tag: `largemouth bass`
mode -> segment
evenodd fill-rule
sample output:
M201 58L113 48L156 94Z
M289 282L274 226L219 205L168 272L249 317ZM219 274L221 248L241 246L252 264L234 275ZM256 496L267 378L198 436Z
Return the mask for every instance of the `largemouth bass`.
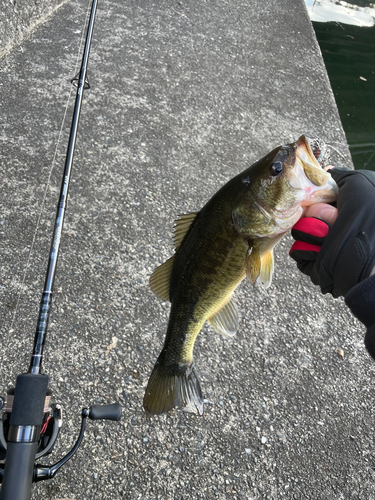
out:
M175 255L155 270L150 279L150 287L158 297L171 303L170 316L164 346L157 360L149 380L144 397L144 408L148 414L160 414L177 407L203 415L203 398L198 374L193 361L193 349L196 338L206 320L222 335L233 336L238 328L239 316L232 294L246 275L252 284L258 280L265 288L271 284L274 265L273 248L282 237L299 219L307 206L320 202L333 202L336 198L339 189L331 176L321 168L305 136L301 136L297 142L276 148L243 172L232 179L217 192L199 212L181 216L176 222L174 233Z

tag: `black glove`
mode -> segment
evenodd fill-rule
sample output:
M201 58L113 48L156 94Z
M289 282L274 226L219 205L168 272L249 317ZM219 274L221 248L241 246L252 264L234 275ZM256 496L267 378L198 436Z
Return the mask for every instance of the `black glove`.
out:
M301 218L292 229L292 235L297 241L293 245L290 251L290 255L297 263L298 268L304 273L310 276L314 284L319 285L323 293L331 293L334 297L345 296L351 288L363 280L369 277L375 263L375 172L364 170L355 171L342 168L330 169L331 175L338 185L339 191L337 202L338 214L337 220L331 225L319 219L311 218Z

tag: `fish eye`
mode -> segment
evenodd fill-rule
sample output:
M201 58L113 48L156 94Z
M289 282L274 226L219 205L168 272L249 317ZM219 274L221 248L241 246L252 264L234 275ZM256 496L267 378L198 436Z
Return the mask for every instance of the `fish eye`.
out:
M271 168L271 175L273 176L277 176L281 174L284 170L284 166L282 162L280 161L276 161L272 163Z

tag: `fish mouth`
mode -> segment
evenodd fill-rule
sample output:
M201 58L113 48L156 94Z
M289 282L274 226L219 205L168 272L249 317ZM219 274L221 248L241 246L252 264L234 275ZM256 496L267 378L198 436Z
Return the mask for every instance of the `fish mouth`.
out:
M322 145L325 149L324 143L318 139L310 140L303 134L296 143L296 155L302 165L305 174L312 184L316 186L323 186L327 181L327 174L322 167L322 161L324 157L324 152L322 153ZM318 162L320 158L321 162Z
M309 140L304 134L295 142L295 165L289 175L289 182L292 187L304 191L303 200L301 206L307 206L319 202L331 203L336 200L338 193L338 186L329 173L322 169L324 160L327 156L324 142L317 139Z
M319 138L312 139L305 137L306 140L311 149L313 156L315 157L321 168L325 169L330 163L330 154L328 149L324 141Z

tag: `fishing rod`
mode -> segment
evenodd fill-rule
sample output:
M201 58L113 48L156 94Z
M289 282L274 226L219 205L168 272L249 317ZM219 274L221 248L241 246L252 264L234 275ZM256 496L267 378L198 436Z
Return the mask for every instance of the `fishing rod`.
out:
M81 428L77 441L68 454L52 466L34 464L36 460L50 453L55 443L62 423L61 408L58 404L50 405L51 392L48 388L48 376L42 373L43 352L46 339L53 294L53 288L56 271L67 200L75 146L84 90L88 88L87 69L91 42L98 0L92 0L91 9L81 67L78 75L71 82L77 87L75 103L63 175L45 281L40 304L33 349L28 372L17 376L15 387L8 390L3 416L0 422L0 459L5 460L5 464L0 464L0 480L2 484L0 492L0 500L29 500L31 496L32 483L54 477L57 472L76 452L83 438L87 417L93 420L101 419L118 421L121 417L121 408L119 403L104 405L93 405L89 409L84 408L81 413Z

